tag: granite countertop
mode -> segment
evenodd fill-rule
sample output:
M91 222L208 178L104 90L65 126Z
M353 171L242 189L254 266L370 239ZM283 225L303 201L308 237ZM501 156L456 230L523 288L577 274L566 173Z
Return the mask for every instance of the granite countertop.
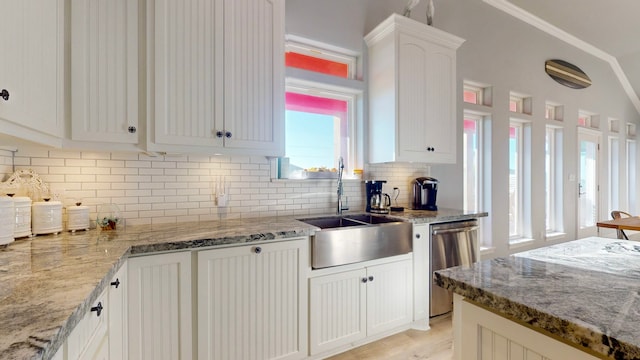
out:
M187 250L206 247L231 246L243 245L248 243L283 240L312 235L319 229L290 217L272 217L231 220L140 226L130 226L111 231L90 230L20 239L6 246L0 246L0 339L0 359L50 358L64 342L77 323L105 288L122 264L129 256L155 252ZM415 223L453 221L486 216L486 213L472 213L456 210L442 209L437 212L407 210L403 212L395 212L389 215Z
M437 283L499 314L539 329L585 351L590 350L602 356L617 359L636 359L640 357L640 243L623 240L592 237L529 251L502 258L482 261L467 267L458 267L437 271L435 275Z

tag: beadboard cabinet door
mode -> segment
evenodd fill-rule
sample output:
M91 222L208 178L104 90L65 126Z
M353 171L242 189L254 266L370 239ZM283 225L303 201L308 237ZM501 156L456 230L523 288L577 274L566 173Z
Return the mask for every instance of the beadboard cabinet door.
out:
M154 116L150 117L150 127L154 129L152 142L156 144L204 146L222 147L224 138L216 136L216 131L224 131L223 114L223 19L222 0L186 0L182 1L166 0L154 0L148 2L148 16L149 38L148 42L150 59L148 68L154 70L150 77L149 97L153 99Z
M178 2L170 0L155 0L148 3L148 31L152 39L148 43L148 53L153 55L149 62L150 93L149 126L152 136L147 145L148 150L187 151L195 147L204 152L215 153L253 154L277 156L284 153L284 0L187 0Z
M366 269L360 269L317 277L310 279L310 332L310 355L316 355L365 338L366 334L366 283L362 279L366 278Z
M457 122L456 109L456 51L464 40L440 30L400 15L394 14L384 21L365 37L369 55L369 88L370 140L369 163L394 162L456 163L456 126Z
M308 267L308 238L266 244L200 251L198 255L198 358L203 360L228 359L304 359L307 354L307 290L305 273Z
M193 353L192 322L192 289L191 252L177 252L167 254L143 256L129 259L128 270L128 286L129 358L143 360L183 360L192 359Z
M225 134L232 134L225 141L225 146L237 149L255 149L266 155L284 155L284 0L224 0L225 23L224 34L225 51L224 56Z
M60 146L64 119L64 0L32 0L26 1L0 0L0 66L0 133L52 146Z
M125 143L138 143L138 55L139 51L138 38L138 12L139 2L135 0L71 0L71 138L77 141L91 141Z
M128 306L127 289L128 281L127 277L128 265L126 261L111 280L108 292L108 303L110 308L108 313L109 325L109 340L108 344L109 352L110 359L128 360Z
M412 261L408 260L373 266L367 268L367 335L370 336L394 329L400 326L411 323L413 316L413 281L412 272L413 266Z
M411 323L413 316L413 263L410 256L406 260L390 262L312 278L310 280L310 355L317 355L364 339Z

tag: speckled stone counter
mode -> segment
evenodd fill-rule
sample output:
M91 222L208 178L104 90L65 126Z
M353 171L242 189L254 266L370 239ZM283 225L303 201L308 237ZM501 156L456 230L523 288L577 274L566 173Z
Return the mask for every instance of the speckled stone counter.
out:
M441 208L436 211L418 210L406 209L401 212L391 212L388 216L397 217L415 224L438 223L444 222L461 221L483 217L487 217L489 213L485 212L468 211L453 209Z
M279 217L145 226L131 226L112 231L90 230L20 239L7 246L0 246L0 359L49 359L60 347L92 303L107 286L111 278L129 256L153 252L185 250L205 247L242 245L247 243L284 240L311 235L319 229L289 217ZM388 215L415 223L422 223L463 220L483 216L487 213L474 214L461 211L444 209L437 212L409 210Z
M38 236L30 239L20 239L9 245L0 248L0 359L13 359L50 358L61 345L92 303L106 287L107 283L130 254L227 245L241 245L247 243L286 239L310 235L316 228L290 218L262 218L256 219L146 226L133 226L113 231L103 232L98 230L82 231L73 233L65 232L55 235Z
M629 241L593 237L524 252L509 257L483 261L468 267L459 267L438 271L435 276L437 283L494 312L527 324L578 348L589 349L602 356L617 359L640 359L640 243Z

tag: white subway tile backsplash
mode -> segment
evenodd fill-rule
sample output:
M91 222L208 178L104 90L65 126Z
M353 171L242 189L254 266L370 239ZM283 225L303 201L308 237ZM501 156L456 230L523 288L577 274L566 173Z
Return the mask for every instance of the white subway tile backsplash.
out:
M89 160L81 159L83 160L77 159L65 159L65 166L70 167L95 167L96 165L96 160Z
M31 165L34 166L65 166L65 159L43 158L32 158L31 161Z
M99 205L103 203L113 203L119 205L128 225L191 221L222 221L226 219L249 218L278 215L283 216L306 216L335 212L336 192L336 180L271 180L271 161L263 157L178 155L150 156L139 153L80 152L57 150L49 150L34 146L22 148L14 156L0 152L0 174L5 180L16 169L31 168L60 193L66 206L79 199L89 207L93 219ZM384 191L391 194L394 186L402 190L398 201L401 206L407 206L410 195L412 178L429 175L429 167L418 164L382 164L365 166L365 179L387 179ZM345 180L344 189L351 212L364 210L363 180ZM215 185L224 181L229 198L227 207L220 208L215 205Z

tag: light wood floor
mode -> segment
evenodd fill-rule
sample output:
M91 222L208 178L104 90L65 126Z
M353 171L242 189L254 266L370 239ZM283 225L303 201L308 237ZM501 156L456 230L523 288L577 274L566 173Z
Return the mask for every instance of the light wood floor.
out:
M428 331L408 330L403 332L357 348L330 358L329 360L383 359L396 360L416 359L429 360L451 360L453 356L453 344L451 314L432 319L430 325L432 329Z

